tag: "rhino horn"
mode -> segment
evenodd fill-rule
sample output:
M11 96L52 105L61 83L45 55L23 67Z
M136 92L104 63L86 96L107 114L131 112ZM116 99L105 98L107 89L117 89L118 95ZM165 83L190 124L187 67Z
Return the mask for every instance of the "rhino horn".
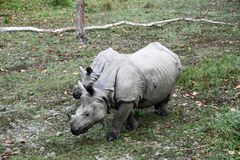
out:
M83 92L86 92L86 90L83 85L80 81L78 81L78 85L79 89Z
M82 66L79 67L81 76L83 77L86 73Z

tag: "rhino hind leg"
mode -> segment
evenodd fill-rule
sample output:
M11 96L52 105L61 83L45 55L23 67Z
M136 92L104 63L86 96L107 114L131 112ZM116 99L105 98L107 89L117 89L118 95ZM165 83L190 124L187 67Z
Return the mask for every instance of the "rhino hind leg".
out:
M160 116L166 116L167 115L169 111L168 110L168 103L170 99L170 93L163 101L159 103L154 106L155 110L156 110L155 113Z
M127 119L126 129L129 131L131 131L137 128L139 124L137 120L135 119L133 111L132 113L131 111Z

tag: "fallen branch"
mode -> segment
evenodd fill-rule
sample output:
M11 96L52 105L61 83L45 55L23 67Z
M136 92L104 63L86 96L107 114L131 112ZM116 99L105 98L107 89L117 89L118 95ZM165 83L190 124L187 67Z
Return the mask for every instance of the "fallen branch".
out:
M238 25L230 23L226 23L226 22L210 20L202 18L190 18L180 17L182 18L177 18L159 21L152 22L148 23L138 23L127 21L122 21L105 25L99 26L88 26L83 29L88 30L101 30L119 26L125 25L137 27L143 27L162 26L171 23L180 21L184 21L203 22L218 25L225 25L234 27L238 27ZM29 26L31 27L0 27L0 32L20 32L24 31L37 32L59 33L68 32L73 32L77 29L75 27L71 27L56 29L42 29Z

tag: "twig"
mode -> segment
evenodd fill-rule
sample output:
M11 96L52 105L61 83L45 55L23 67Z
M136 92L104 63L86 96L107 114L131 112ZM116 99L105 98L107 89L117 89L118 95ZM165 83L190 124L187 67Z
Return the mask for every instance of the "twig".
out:
M175 150L177 151L184 151L195 150L206 147L210 145L212 145L216 143L217 141L212 142L214 143L202 145L196 147L188 148L181 148Z
M236 26L236 24L228 23L220 21L216 21L202 18L189 18L182 17L178 18L170 19L166 20L158 21L147 23L137 23L129 21L122 21L114 23L98 26L90 26L83 28L86 30L102 30L115 27L124 25L138 27L146 27L159 26L157 27L164 25L175 22L182 21L202 22L218 25L225 25L234 27L238 27L238 23ZM76 28L75 27L71 27L56 29L43 29L30 26L28 27L0 27L0 32L20 32L24 31L37 32L59 33L68 32L74 32Z
M210 145L203 145L199 146L191 148L184 148L176 149L176 151L184 151L195 150L209 146Z
M197 17L198 18L202 18L206 17L206 16L217 4L215 1L212 5L212 6L209 7L202 15Z

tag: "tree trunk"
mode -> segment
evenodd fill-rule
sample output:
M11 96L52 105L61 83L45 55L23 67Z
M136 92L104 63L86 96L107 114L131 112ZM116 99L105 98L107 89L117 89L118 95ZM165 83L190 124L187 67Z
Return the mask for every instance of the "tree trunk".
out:
M84 21L84 0L77 0L76 9L76 29L77 39L78 39L80 43L84 43L86 40L84 29L84 24L85 26Z

